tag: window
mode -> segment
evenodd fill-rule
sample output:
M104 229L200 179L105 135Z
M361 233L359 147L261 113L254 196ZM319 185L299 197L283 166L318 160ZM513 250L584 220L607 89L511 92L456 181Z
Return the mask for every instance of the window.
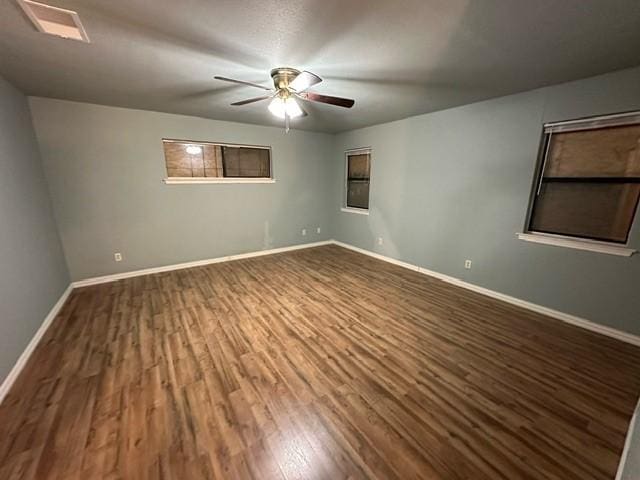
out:
M346 209L357 209L361 211L366 211L369 207L370 173L371 161L371 151L368 149L361 149L346 152Z
M163 144L167 174L167 183L209 183L242 180L248 182L272 181L271 155L270 147L254 146L232 145L214 143L164 139Z
M535 185L528 223L529 232L551 234L574 238L601 241L619 244L627 243L640 196L640 113L618 115L545 125L541 147L539 171Z

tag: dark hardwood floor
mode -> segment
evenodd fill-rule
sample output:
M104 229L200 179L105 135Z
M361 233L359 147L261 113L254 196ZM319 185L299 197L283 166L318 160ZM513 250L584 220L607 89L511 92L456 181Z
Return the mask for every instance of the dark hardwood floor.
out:
M74 290L0 409L0 479L6 479L374 479L614 479L626 430L640 390L640 349L335 246L328 246L135 278Z

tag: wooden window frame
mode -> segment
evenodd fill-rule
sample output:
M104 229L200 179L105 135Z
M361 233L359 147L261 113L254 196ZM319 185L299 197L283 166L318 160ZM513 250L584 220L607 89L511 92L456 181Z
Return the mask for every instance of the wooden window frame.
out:
M345 151L345 172L343 190L343 199L341 211L348 213L353 213L365 215L369 214L371 194L371 175L373 159L372 156L372 151L371 147L362 147L360 148L350 149ZM368 204L367 208L356 207L348 205L349 168L349 156L361 155L359 154L369 154L369 181Z
M176 143L200 145L211 145L225 147L249 148L269 150L269 177L170 177L168 176L163 179L164 184L171 185L198 184L262 184L275 183L273 155L271 146L246 144L240 144L221 142L207 141L203 141L188 139L162 138L162 144L167 143ZM165 157L165 173L167 167Z
M638 251L629 246L632 231L637 220L640 201L640 197L636 203L625 241L606 240L585 236L561 234L536 230L531 227L537 197L541 187L552 136L555 133L571 132L629 125L634 125L640 123L640 111L634 111L616 114L582 118L558 122L547 123L543 125L539 146L536 166L523 233L518 233L517 237L523 240L533 242L625 256L630 256ZM614 183L621 180L613 177L609 179L603 176L591 178L588 182L593 183L603 182ZM638 183L635 179L628 180L622 183ZM568 179L567 182L579 180L575 179Z

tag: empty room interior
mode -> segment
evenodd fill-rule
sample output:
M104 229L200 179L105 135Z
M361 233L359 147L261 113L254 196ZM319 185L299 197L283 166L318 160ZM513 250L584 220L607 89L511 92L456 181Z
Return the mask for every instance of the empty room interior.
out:
M323 0L37 0L0 0L0 480L228 480L409 480L640 480L640 3L636 0Z

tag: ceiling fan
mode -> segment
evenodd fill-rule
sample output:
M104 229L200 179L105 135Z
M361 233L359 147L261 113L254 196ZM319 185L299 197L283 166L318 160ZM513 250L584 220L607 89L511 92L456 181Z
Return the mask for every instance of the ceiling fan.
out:
M255 83L218 76L213 77L218 80L255 87L270 92L261 96L232 103L233 106L241 106L264 100L271 99L268 109L275 116L285 120L285 131L289 131L290 119L308 115L296 99L329 104L347 108L351 108L356 102L352 99L324 95L307 91L311 87L323 81L319 76L307 71L301 71L287 67L282 67L271 70L270 74L274 84L274 88L267 87Z

